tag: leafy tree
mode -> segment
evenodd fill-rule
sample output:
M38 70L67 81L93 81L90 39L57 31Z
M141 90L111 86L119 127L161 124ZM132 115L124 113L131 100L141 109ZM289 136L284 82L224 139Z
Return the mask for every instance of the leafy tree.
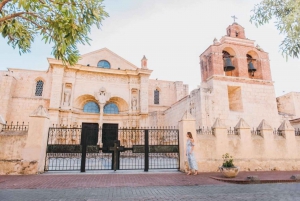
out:
M0 32L2 35L13 48L18 48L20 54L23 53L30 52L31 45L36 35L40 34L45 43L54 43L53 49L52 53L56 59L60 59L65 63L76 64L79 58L79 52L76 46L78 44L89 44L90 39L88 36L92 26L95 25L99 28L103 19L109 15L104 11L103 0L0 0Z
M252 10L253 14L250 19L251 23L255 22L256 26L261 25L268 23L275 18L275 24L277 28L285 37L280 46L283 55L293 57L299 57L300 45L300 0L262 0L259 4L255 5L254 9Z

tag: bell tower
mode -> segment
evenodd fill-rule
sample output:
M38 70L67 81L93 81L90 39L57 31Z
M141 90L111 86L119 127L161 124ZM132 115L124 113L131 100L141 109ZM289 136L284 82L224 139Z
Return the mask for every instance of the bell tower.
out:
M216 118L223 119L227 125L232 127L241 118L245 119L252 127L258 126L262 119L272 122L277 127L279 119L277 108L275 92L271 76L270 66L268 53L264 51L258 46L253 45L255 41L246 38L244 27L235 22L226 28L226 35L219 40L214 39L212 44L200 55L200 67L202 82L201 86L205 89L209 89L210 95L203 91L203 94L206 111L203 111L205 118L209 118L205 122L214 122Z
M235 22L233 24L228 26L226 30L226 35L222 37L219 41L215 39L212 45L207 48L206 51L201 54L200 57L201 72L202 82L206 82L210 78L217 75L224 76L239 77L262 80L267 80L271 81L271 76L269 60L268 53L264 52L260 47L254 45L254 41L246 38L244 28L240 25Z

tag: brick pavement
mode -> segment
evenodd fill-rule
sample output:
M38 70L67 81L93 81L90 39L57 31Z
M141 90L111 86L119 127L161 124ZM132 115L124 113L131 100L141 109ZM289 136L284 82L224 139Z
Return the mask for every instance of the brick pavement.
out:
M81 173L50 173L38 175L10 175L0 176L0 189L59 189L82 188L118 187L126 186L127 187L150 186L183 186L206 185L224 185L223 181L237 183L242 183L246 181L247 176L258 176L259 180L263 183L288 182L294 182L289 178L293 175L300 174L300 171L283 171L261 172L240 172L238 176L235 178L230 179L224 178L220 172L208 173L201 173L195 176L194 175L188 176L180 172L154 172L143 173L145 172L127 174L130 172L114 172L111 171L107 172Z
M224 183L213 179L209 177L213 175L217 175L220 173L202 173L198 175L194 176L188 176L180 172L168 173L153 173L131 174L116 174L112 172L112 174L53 174L31 175L24 175L20 176L14 175L0 176L0 189L45 189L49 188L53 189L72 188L88 188L109 187L128 186L132 187L143 186L176 186L181 185L185 186L198 185L220 184Z
M219 181L211 178L225 179L220 173L201 173L196 176L188 176L180 172L146 173L141 172L139 173L124 174L124 172L108 172L99 174L98 172L91 174L87 173L79 174L62 173L54 174L7 176L0 176L0 201L77 201L81 200L92 201L117 201L146 200L150 201L159 200L220 200L224 201L243 200L258 200L262 201L267 200L300 200L300 183L259 184L245 185L232 184ZM244 180L248 176L255 175L262 179L276 180L276 181L288 178L294 174L300 174L300 171L293 171L285 172L276 171L272 172L240 172L237 178L230 180Z

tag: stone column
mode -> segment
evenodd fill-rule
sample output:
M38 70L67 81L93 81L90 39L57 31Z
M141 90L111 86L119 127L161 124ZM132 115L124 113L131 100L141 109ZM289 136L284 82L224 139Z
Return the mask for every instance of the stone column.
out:
M278 131L282 132L282 136L286 139L286 158L296 158L298 154L297 144L296 143L295 130L288 120L284 120L278 129Z
M103 119L103 115L104 107L106 103L110 98L110 93L108 93L104 87L101 87L99 91L97 92L95 92L95 97L98 102L100 108L99 123L99 127L102 127Z
M35 174L44 171L45 159L46 155L47 141L49 126L49 119L48 114L45 108L41 105L29 116L29 125L28 136L26 142L26 144L22 152L22 157L24 161L29 162L29 164L33 164L33 167L30 167L34 170L31 173Z
M241 143L241 155L236 157L243 158L251 158L252 152L252 142L250 126L247 124L243 118L241 118L238 123L235 127L240 137Z
M187 110L179 122L179 142L180 160L180 171L183 171L183 173L186 169L185 164L187 163L186 150L187 132L191 132L192 133L195 140L196 142L196 130L195 119ZM198 154L199 156L199 153Z
M219 118L217 118L213 126L213 128L214 134L216 138L216 158L218 159L222 159L222 155L229 152L228 147L228 135L226 126L223 123Z
M103 103L97 102L99 103L100 111L99 126L100 127L102 127L103 121L103 113L105 104Z

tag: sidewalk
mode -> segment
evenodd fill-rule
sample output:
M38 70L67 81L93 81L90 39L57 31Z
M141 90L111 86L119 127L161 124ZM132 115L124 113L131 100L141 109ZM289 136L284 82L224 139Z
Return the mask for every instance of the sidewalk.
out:
M61 172L47 173L39 175L10 175L0 176L0 189L56 189L89 188L112 187L133 187L156 186L187 186L210 185L228 185L227 182L240 184L257 183L271 183L298 182L289 178L293 175L300 175L300 171L282 171L260 172L240 172L237 177L232 179L224 178L220 172L206 173L200 173L196 176L192 175L188 176L186 174L176 171L147 172L129 171L119 171L115 172L111 171L100 171L96 172L79 173L75 172ZM255 181L246 180L248 176L257 176Z

